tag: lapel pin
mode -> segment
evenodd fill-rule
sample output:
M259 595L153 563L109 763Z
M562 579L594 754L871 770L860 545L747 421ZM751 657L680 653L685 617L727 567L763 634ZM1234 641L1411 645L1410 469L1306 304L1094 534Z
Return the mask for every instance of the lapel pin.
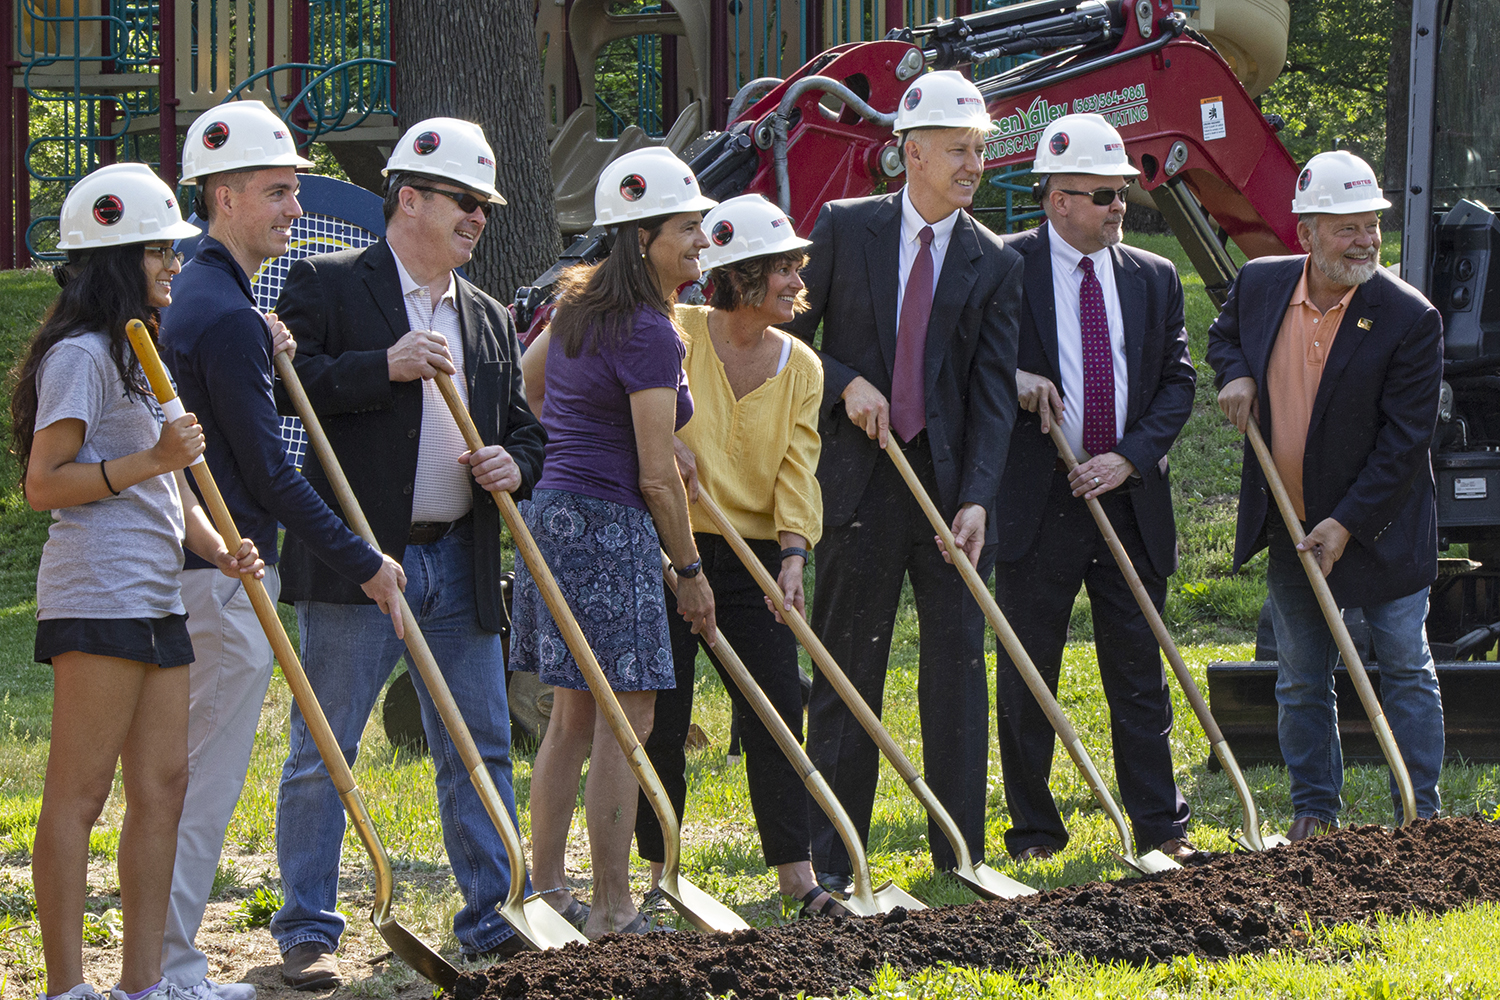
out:
M1373 319L1366 317L1357 320L1357 325L1360 329L1368 331L1373 328Z

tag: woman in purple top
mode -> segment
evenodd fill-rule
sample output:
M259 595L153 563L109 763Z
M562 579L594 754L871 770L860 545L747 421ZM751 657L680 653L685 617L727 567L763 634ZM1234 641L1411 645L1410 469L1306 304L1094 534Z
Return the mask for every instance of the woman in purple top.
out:
M679 575L679 612L712 644L715 604L694 543L685 491L674 460L674 434L693 412L682 365L685 349L671 313L677 288L702 276L697 255L709 243L701 228L702 212L716 203L702 196L689 168L664 148L627 153L605 169L595 194L598 223L616 227L612 254L601 265L578 265L564 275L545 354L545 395L539 415L549 435L543 474L522 512L640 741L651 731L656 690L674 687L674 669L661 578L660 551L665 548ZM531 798L534 882L552 905L593 939L611 931L641 932L650 928L631 896L627 877L638 795L634 775L525 567L517 561L511 668L534 671L554 689L553 711L534 765ZM584 800L594 879L592 912L572 898L565 881L564 854L582 767L593 748ZM533 357L529 398L539 396L540 366Z

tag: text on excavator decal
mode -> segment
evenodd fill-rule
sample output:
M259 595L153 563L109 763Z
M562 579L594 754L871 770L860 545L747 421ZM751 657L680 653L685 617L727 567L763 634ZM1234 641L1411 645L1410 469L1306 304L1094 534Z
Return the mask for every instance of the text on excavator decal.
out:
M1100 113L1115 129L1148 120L1149 114L1146 85L1142 83L1073 99L1070 103L1053 104L1043 96L1038 96L1027 109L1016 108L1014 114L993 120L991 129L987 136L984 156L987 161L1010 157L1033 150L1042 131L1053 121L1069 113Z

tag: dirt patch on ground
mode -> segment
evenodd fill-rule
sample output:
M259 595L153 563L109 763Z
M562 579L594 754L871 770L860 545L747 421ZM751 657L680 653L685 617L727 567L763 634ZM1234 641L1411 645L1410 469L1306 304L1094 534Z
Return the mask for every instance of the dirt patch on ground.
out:
M689 933L610 936L592 944L523 955L462 979L457 998L692 1000L733 991L740 1000L796 995L831 996L870 986L877 969L888 963L905 975L942 963L1023 970L1050 956L1071 953L1094 959L1144 964L1190 954L1210 958L1259 953L1304 943L1307 918L1318 924L1368 921L1377 914L1440 913L1480 900L1500 901L1500 826L1475 819L1447 819L1415 824L1409 831L1362 826L1272 851L1221 856L1178 872L1108 883L1076 885L1021 899L840 921L806 921L790 926L717 935Z

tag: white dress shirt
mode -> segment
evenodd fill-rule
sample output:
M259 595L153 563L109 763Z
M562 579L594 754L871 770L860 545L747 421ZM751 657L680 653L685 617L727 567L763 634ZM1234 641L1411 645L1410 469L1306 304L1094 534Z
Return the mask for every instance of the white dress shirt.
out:
M1061 425L1066 439L1080 461L1085 460L1082 444L1084 413L1083 353L1081 339L1080 300L1083 271L1079 265L1084 255L1052 229L1049 237L1058 344L1058 357L1062 383L1059 387L1065 406ZM1109 330L1114 382L1116 439L1123 437L1128 399L1128 376L1124 345L1123 320L1111 254L1107 247L1089 255L1101 287Z
M413 522L448 522L460 519L472 510L471 472L456 459L469 449L434 380L422 379L423 407L411 518ZM456 372L451 378L464 405L468 405L461 326L456 305L456 276L450 272L447 287L434 306L429 287L418 285L392 250L399 276L403 302L411 330L433 330L446 338Z
M930 225L935 234L930 247L933 264L933 285L935 302L935 292L943 266L946 251L959 213L958 209L938 222L928 223L911 203L908 188L903 188L901 198L902 216L898 262L899 276L898 281L896 315L898 333L900 312L909 275L921 246L919 237L922 229Z

